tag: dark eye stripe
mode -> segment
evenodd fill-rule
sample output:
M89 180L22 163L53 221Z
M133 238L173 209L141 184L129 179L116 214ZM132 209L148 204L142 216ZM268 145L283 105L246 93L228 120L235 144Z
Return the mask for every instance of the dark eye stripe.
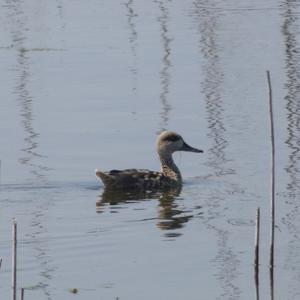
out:
M179 136L173 135L169 135L171 136L167 136L162 140L165 141L170 141L174 142L179 140L181 138Z

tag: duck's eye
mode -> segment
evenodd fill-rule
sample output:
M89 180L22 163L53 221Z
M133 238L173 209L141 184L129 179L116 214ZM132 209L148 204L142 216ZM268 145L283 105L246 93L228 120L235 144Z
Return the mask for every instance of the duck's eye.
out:
M163 141L168 141L175 142L181 139L179 138L181 137L174 135L170 135L172 136L168 136L163 139Z

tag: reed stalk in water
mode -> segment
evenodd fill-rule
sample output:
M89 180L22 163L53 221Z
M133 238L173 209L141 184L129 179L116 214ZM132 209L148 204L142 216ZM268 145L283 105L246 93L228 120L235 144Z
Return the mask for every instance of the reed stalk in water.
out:
M271 161L271 192L270 213L270 222L271 220L270 229L270 254L269 267L273 269L274 263L274 254L275 232L275 145L274 128L273 107L272 90L270 73L271 72L267 71L267 77L269 93L269 110L270 118L271 140L271 154L272 152Z
M259 265L259 258L260 240L260 209L258 206L256 214L256 220L255 237L255 257L254 262L255 270L258 271Z
M17 223L15 219L13 219L12 224L12 300L16 300L16 299L17 293L16 295L17 289Z
M24 300L24 288L21 288L21 293L20 300Z

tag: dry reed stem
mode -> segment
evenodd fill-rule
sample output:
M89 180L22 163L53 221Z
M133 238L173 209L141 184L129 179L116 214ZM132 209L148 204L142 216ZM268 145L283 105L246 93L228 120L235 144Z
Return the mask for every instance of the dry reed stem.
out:
M255 239L255 257L254 261L255 269L258 270L259 266L259 257L260 239L260 209L258 206L256 213L256 222Z
M24 300L24 288L21 288L21 293L20 300Z
M274 263L274 254L275 232L275 145L274 128L273 107L272 90L270 73L271 72L267 71L267 77L269 93L269 108L270 118L271 140L271 151L272 155L271 160L271 194L270 211L271 209L270 216L271 220L270 225L270 254L269 267L273 269Z
M17 223L15 219L13 219L12 224L12 300L16 300L17 293Z

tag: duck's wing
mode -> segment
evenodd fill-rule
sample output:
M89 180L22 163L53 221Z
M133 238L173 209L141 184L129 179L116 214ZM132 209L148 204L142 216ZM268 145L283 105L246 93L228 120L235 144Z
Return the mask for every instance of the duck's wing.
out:
M156 172L144 169L127 169L123 170L112 170L107 172L103 172L96 169L96 175L101 179L105 186L110 188L125 189L149 189L161 186L160 185L160 179L164 176L161 172Z

